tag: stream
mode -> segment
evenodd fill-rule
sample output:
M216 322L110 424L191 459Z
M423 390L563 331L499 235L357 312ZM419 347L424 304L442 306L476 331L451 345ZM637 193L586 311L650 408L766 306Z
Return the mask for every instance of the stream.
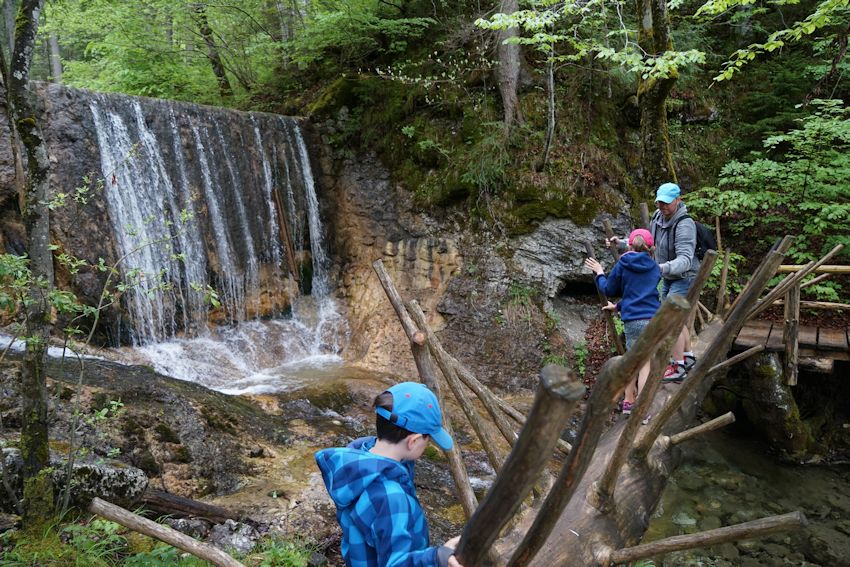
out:
M799 466L779 464L768 454L760 440L749 436L738 427L727 431L713 433L684 444L681 464L669 480L643 541L647 542L676 535L706 530L799 510L806 515L810 525L798 531L692 550L672 553L654 560L655 565L667 567L683 567L830 566L850 566L850 466Z

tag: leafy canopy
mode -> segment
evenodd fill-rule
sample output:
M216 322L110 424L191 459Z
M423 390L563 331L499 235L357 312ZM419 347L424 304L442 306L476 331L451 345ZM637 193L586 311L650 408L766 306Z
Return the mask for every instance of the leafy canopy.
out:
M753 154L749 161L731 161L722 168L717 187L705 187L689 196L689 206L703 214L718 215L732 219L730 226L734 233L751 233L772 240L786 234L799 235L789 255L797 263L804 263L818 258L838 243L850 246L850 111L841 100L813 100L814 112L800 120L798 128L766 138L763 143L764 150Z

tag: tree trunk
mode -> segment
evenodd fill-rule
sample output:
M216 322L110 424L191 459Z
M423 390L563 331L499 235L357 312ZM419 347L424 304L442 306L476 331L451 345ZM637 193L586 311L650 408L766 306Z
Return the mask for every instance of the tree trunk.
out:
M541 162L537 170L542 171L548 163L550 153L556 125L554 82L554 50L550 50L549 55L549 60L546 67L547 89L547 127L543 154Z
M49 162L46 144L28 92L29 74L43 0L23 0L17 19L15 43L8 80L8 108L27 156L27 175L22 213L28 240L28 251L33 282L29 292L30 303L26 309L26 323L27 345L22 372L22 391L23 395L21 449L23 461L25 521L35 523L51 517L53 509L53 489L50 476L43 471L49 464L46 380L44 363L50 332L50 311L48 297L53 285L53 268L49 232L48 186Z
M3 31L3 36L6 40L1 49L10 56L14 49L15 29L15 17L17 9L17 0L4 0L3 7L3 22L4 26ZM3 72L7 71L3 68Z
M668 78L639 79L637 95L640 112L640 128L642 177L648 192L653 190L663 182L677 181L670 148L666 108L666 100L677 79L677 72L672 70ZM669 19L667 12L666 0L637 0L638 19L640 23L639 38L639 46L650 56L659 56L672 48Z
M63 72L60 49L57 33L51 32L49 35L49 55L51 74L50 81L56 83L62 83L62 72Z
M518 97L517 92L520 70L520 44L505 43L506 39L518 37L518 30L515 26L500 31L498 35L498 43L497 50L499 63L498 68L498 83L504 111L504 124L505 132L508 133L514 124L522 121L518 106ZM501 13L512 14L518 10L518 0L501 0L499 9Z
M207 56L211 64L214 73L218 80L219 88L222 98L227 98L231 97L233 93L232 88L226 74L226 71L217 46L212 28L210 27L206 11L206 6L203 4L198 4L195 8L196 19L200 33L207 47Z

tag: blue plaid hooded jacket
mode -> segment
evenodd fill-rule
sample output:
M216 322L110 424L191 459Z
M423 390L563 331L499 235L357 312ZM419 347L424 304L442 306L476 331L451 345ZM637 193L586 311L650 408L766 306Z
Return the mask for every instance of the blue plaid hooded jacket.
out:
M348 567L445 566L451 551L447 548L429 547L428 525L422 508L417 498L413 482L414 462L400 462L368 452L375 445L376 437L366 437L355 440L345 448L332 448L319 451L315 457L328 491L336 506L336 515L343 531L342 554Z

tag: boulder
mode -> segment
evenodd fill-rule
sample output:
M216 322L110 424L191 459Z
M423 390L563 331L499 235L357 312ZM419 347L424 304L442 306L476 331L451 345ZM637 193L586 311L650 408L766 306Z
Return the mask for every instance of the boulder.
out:
M73 505L84 509L95 496L119 506L130 508L138 502L147 487L148 480L143 471L116 461L102 462L88 462L82 461L74 464L70 482L71 496L70 500ZM21 474L23 463L19 449L5 448L2 452L9 483L19 499L22 491L22 478ZM68 485L66 478L67 462L52 454L53 482L60 492ZM12 504L7 493L4 489L0 495L0 509L12 510Z

